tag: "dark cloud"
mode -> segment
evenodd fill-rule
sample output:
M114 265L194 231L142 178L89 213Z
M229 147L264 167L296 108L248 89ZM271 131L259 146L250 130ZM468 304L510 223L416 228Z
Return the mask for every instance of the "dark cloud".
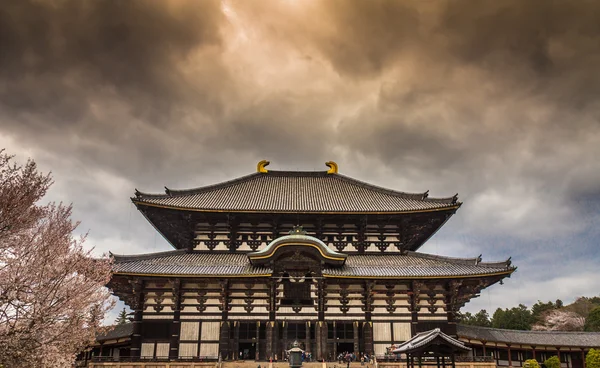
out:
M0 18L0 143L21 156L31 155L56 177L52 199L74 202L76 216L101 250L122 253L169 248L127 201L135 187L148 191L205 185L250 173L259 159L270 159L274 169L324 169L324 161L337 160L342 173L391 188L419 192L428 189L436 196L459 194L466 204L424 249L432 252L463 257L484 253L484 259L514 256L516 265L572 258L575 265L586 266L598 239L600 176L600 102L600 46L600 7L596 1L444 1L440 2L301 0L137 1L16 0L3 3ZM524 280L550 279L544 269L532 267L532 274L522 273ZM531 291L546 284L524 282ZM560 282L578 279L567 274Z
M223 20L218 1L187 2L145 1L75 1L69 0L47 1L25 0L5 2L0 13L0 44L2 48L0 59L0 76L2 80L0 99L3 109L18 115L40 113L52 117L54 124L61 123L71 126L89 115L91 106L100 99L110 97L128 103L134 115L155 123L158 115L164 118L181 102L186 101L193 90L181 68L194 51L211 47L219 48L221 44L220 25Z

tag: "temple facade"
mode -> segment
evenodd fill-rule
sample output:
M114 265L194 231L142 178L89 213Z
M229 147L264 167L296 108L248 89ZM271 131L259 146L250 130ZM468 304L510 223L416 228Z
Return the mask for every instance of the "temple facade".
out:
M175 249L167 252L138 255L114 255L113 275L108 287L134 311L133 328L127 352L131 360L236 360L241 359L282 360L294 340L315 359L333 359L343 352L365 353L371 355L384 355L386 347L406 341L417 333L438 328L449 336L457 337L455 313L481 290L510 276L515 269L509 260L498 262L482 262L481 258L454 258L422 253L417 250L461 207L457 195L446 198L429 197L428 192L408 193L382 188L339 174L337 164L328 161L328 171L307 172L267 170L268 161L260 161L255 173L215 185L185 190L166 189L165 194L149 194L136 191L132 201L140 212Z

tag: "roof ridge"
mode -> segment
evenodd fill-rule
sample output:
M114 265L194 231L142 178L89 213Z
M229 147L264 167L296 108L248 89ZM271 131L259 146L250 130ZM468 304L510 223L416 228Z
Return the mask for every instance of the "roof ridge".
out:
M136 197L131 200L138 199L143 197L158 198L165 198L177 196L181 196L197 194L206 192L217 189L225 188L238 183L243 182L258 176L263 175L262 173L253 173L246 175L232 179L226 181L193 188L185 189L172 189L165 186L165 194L154 194L142 192L136 189L135 192Z
M511 257L504 261L482 262L481 259L481 254L477 257L473 258L466 258L456 257L437 255L427 253L423 253L414 251L407 251L407 255L412 255L416 257L428 259L445 261L453 263L462 264L473 265L485 267L496 267L504 265L508 268L511 264Z
M415 200L419 200L427 202L449 204L447 203L456 204L462 204L462 202L458 202L458 193L451 197L429 197L429 190L422 193L412 193L401 191L399 191L368 183L364 181L357 179L341 174L332 174L336 177L346 181L346 182L362 187L368 188L377 191L381 193L390 195L395 196L399 196L403 198Z
M129 262L148 259L156 258L160 258L186 253L187 249L175 249L177 250L162 251L164 252L147 253L127 255L119 254L114 254L111 252L109 252L110 257L112 257L116 262L120 263Z

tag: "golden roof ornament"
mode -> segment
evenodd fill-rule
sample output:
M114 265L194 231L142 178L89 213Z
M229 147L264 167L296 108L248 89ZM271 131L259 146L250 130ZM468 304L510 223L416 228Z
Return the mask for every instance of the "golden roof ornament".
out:
M324 164L329 167L329 171L328 169L327 174L337 174L338 172L338 164L333 161L329 161Z
M257 172L260 173L266 173L269 171L265 168L271 163L269 161L265 160L261 160L257 165Z

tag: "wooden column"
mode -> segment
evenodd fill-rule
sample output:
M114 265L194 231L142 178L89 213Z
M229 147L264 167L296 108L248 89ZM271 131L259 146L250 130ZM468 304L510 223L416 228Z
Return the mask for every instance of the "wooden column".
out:
M509 367L512 367L512 360L510 344L507 344L508 353L508 357Z
M141 356L141 340L142 342L141 332L144 304L143 281L139 280L134 280L132 284L134 296L134 314L132 324L132 334L131 341L130 356L138 358Z
M256 361L260 360L260 332L261 322L259 321L257 321L257 326L256 335L255 340L256 338L255 351L255 359Z
M230 215L228 215L229 219L229 251L234 253L237 249L237 245L238 241L237 242L238 232L238 223L234 216Z
M562 364L560 351L560 347L556 347L557 352L557 356L559 360L559 367L562 367Z
M181 326L180 320L181 306L181 283L179 279L172 280L173 305L173 309L174 313L173 320L171 326L171 331L169 357L171 359L177 359L179 355L179 346Z
M274 360L275 353L273 350L274 334L275 326L275 322L273 321L269 321L266 325L266 347L265 345L266 359L269 360Z
M374 352L373 337L373 328L372 322L368 321L363 323L363 327L362 331L364 342L364 353L367 353L370 357L373 356Z
M234 361L239 359L239 351L240 353L239 345L240 323L239 321L234 321L233 323L232 321L233 335L233 339L231 349L231 355Z
M325 302L324 291L325 285L322 279L318 279L317 282L317 297L318 321L324 321L324 316Z
M486 343L487 342L483 341L482 342L483 355L484 357L487 356L486 349Z
M338 355L337 346L338 341L337 332L336 323L335 320L332 324L333 332L333 355L334 359L336 359Z
M269 285L269 320L271 321L275 321L276 315L276 304L277 298L276 300L277 290L277 282L274 280L270 280Z
M273 352L275 355L277 361L278 361L283 358L282 357L278 351L280 335L280 329L279 324L276 320L273 325L274 329L273 330Z
M235 358L231 355L230 344L230 330L231 326L229 321L221 321L220 324L219 347L219 351L221 356L223 360L228 360Z
M311 345L310 332L311 326L311 322L309 321L308 320L305 324L306 337L305 340L305 351L310 353L312 352Z
M219 300L220 298L221 319L222 319L220 328L219 345L219 350L221 357L225 360L235 358L231 355L231 351L230 347L231 343L230 334L230 328L232 328L228 320L229 300L229 280L221 280L220 284L221 288L220 295Z
M583 366L583 368L586 368L586 359L585 350L583 347L581 350L581 355Z
M289 323L283 320L282 324L281 333L280 344L278 344L280 347L280 359L283 361L285 358L285 351L287 350L288 344L288 333Z
M327 337L328 333L327 331L328 327L326 322L322 321L318 321L315 326L316 353L316 359L320 360L327 359Z
M535 351L536 346L532 346L532 359L536 360L536 349Z
M359 342L359 323L358 321L354 321L353 324L353 336L354 352L357 357L359 357L360 351Z

